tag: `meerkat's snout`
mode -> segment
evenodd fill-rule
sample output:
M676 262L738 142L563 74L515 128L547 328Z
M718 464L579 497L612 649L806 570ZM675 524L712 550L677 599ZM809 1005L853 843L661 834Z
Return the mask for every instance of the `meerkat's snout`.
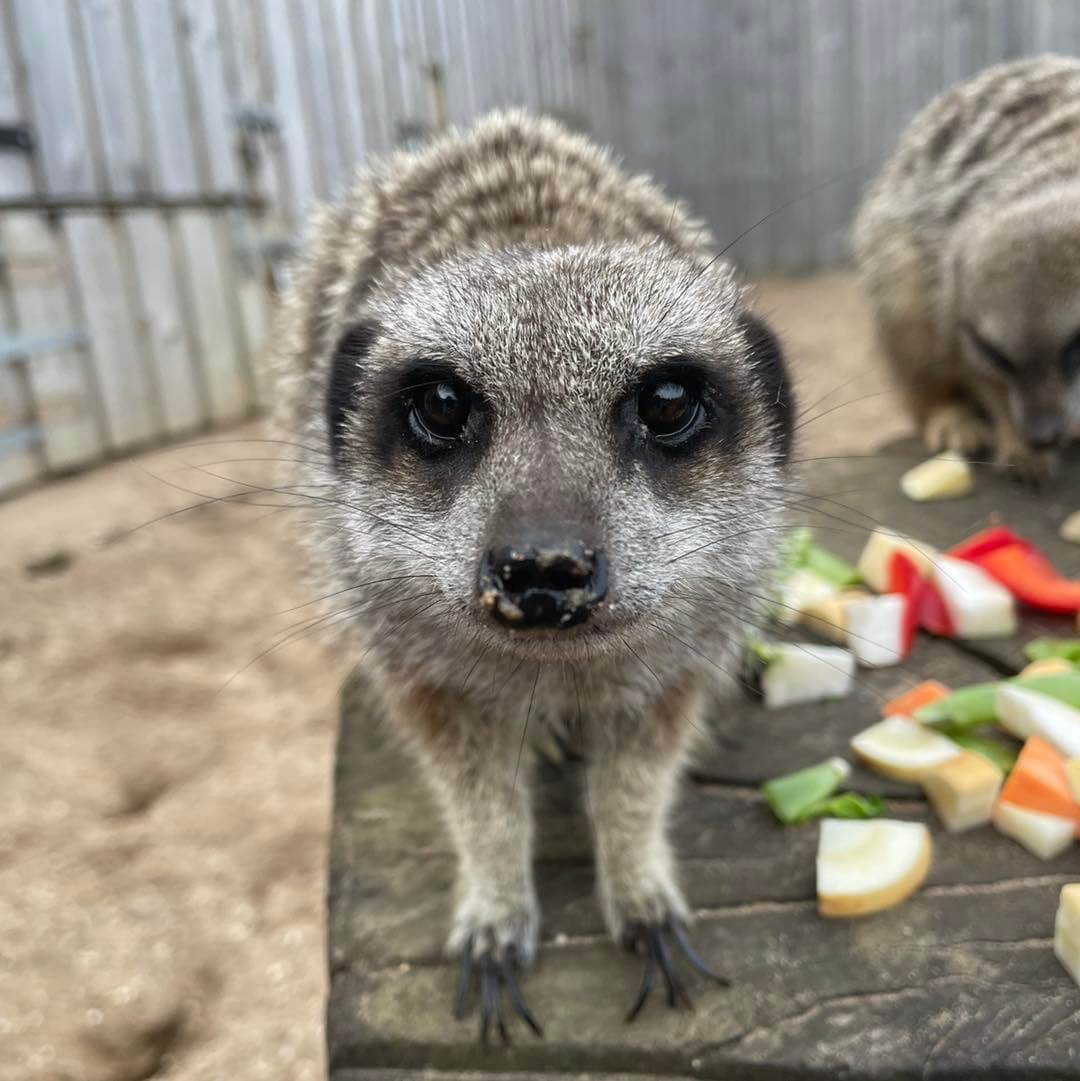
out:
M607 563L605 553L597 548L576 541L565 543L541 545L511 545L488 551L481 562L478 578L478 602L500 622L512 627L559 629L572 627L585 621L607 593Z

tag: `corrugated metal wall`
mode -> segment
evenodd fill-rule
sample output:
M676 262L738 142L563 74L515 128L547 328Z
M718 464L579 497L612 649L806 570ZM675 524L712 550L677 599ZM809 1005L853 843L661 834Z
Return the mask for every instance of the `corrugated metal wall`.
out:
M0 491L160 439L243 417L258 403L256 355L265 335L273 255L289 244L312 201L339 192L356 162L501 105L518 104L553 113L614 146L633 168L650 172L693 205L725 243L792 199L793 203L735 245L731 255L750 273L805 270L843 260L843 234L859 194L910 115L941 89L1000 59L1045 51L1080 53L1080 0L0 0Z

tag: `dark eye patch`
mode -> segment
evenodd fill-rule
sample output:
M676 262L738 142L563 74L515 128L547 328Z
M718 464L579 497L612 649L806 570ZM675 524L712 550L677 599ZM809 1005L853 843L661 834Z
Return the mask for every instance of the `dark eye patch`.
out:
M1018 372L1017 365L1001 350L982 336L971 322L963 322L961 327L982 357L1002 374L1011 378L1016 376Z
M1071 380L1080 376L1080 331L1066 344L1061 355L1061 369L1066 380Z
M763 389L769 414L772 418L777 447L785 461L789 458L793 441L796 404L782 349L778 340L766 323L756 316L746 311L739 317L748 342L748 359Z
M335 463L339 468L342 464L343 428L347 415L355 406L358 390L362 376L362 363L378 336L380 328L374 322L354 325L342 335L332 356L328 377L325 401L325 416L331 453Z

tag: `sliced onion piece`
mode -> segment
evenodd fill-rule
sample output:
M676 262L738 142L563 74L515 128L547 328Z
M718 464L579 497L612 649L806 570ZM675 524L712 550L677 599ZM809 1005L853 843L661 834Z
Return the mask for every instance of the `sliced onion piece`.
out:
M846 608L846 621L849 645L861 665L874 668L899 664L905 655L906 637L907 600L898 593L878 596L871 596L850 602Z
M885 819L854 821L827 819L822 822L817 859L817 882L818 910L823 916L846 917L868 914L896 905L912 894L925 879L932 861L932 844L929 832L924 824Z
M951 618L954 636L969 639L1007 637L1017 631L1016 605L1012 594L975 564L941 555L934 566L934 583L943 600Z
M806 643L784 643L769 647L772 657L761 677L761 684L766 708L773 709L791 705L845 697L850 693L855 669L855 659L851 652L843 648Z
M1080 756L1080 711L1062 701L1012 683L1003 683L996 689L995 702L999 724L1022 740L1037 734L1069 757Z
M961 754L961 749L949 739L932 729L895 715L881 721L856 735L851 741L851 747L859 758L878 773L892 778L915 783L922 781L930 771Z
M1075 833L1074 820L1019 807L1000 799L994 809L992 821L999 832L1017 841L1038 858L1049 860L1064 852L1072 843Z

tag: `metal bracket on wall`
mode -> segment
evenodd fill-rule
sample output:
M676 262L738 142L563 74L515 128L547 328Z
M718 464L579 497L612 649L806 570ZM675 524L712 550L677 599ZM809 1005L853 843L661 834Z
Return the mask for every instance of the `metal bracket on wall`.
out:
M61 351L66 349L80 347L89 343L89 337L86 332L78 329L74 329L54 334L0 336L0 364L25 361L37 354Z
M28 124L6 123L8 124L0 124L0 150L12 150L26 152L33 152L35 144L32 130Z
M277 134L280 126L277 115L271 108L261 105L240 106L234 111L232 117L234 125L245 133L256 134Z
M18 452L41 444L44 439L44 431L40 425L31 424L5 432L0 432L0 457Z

